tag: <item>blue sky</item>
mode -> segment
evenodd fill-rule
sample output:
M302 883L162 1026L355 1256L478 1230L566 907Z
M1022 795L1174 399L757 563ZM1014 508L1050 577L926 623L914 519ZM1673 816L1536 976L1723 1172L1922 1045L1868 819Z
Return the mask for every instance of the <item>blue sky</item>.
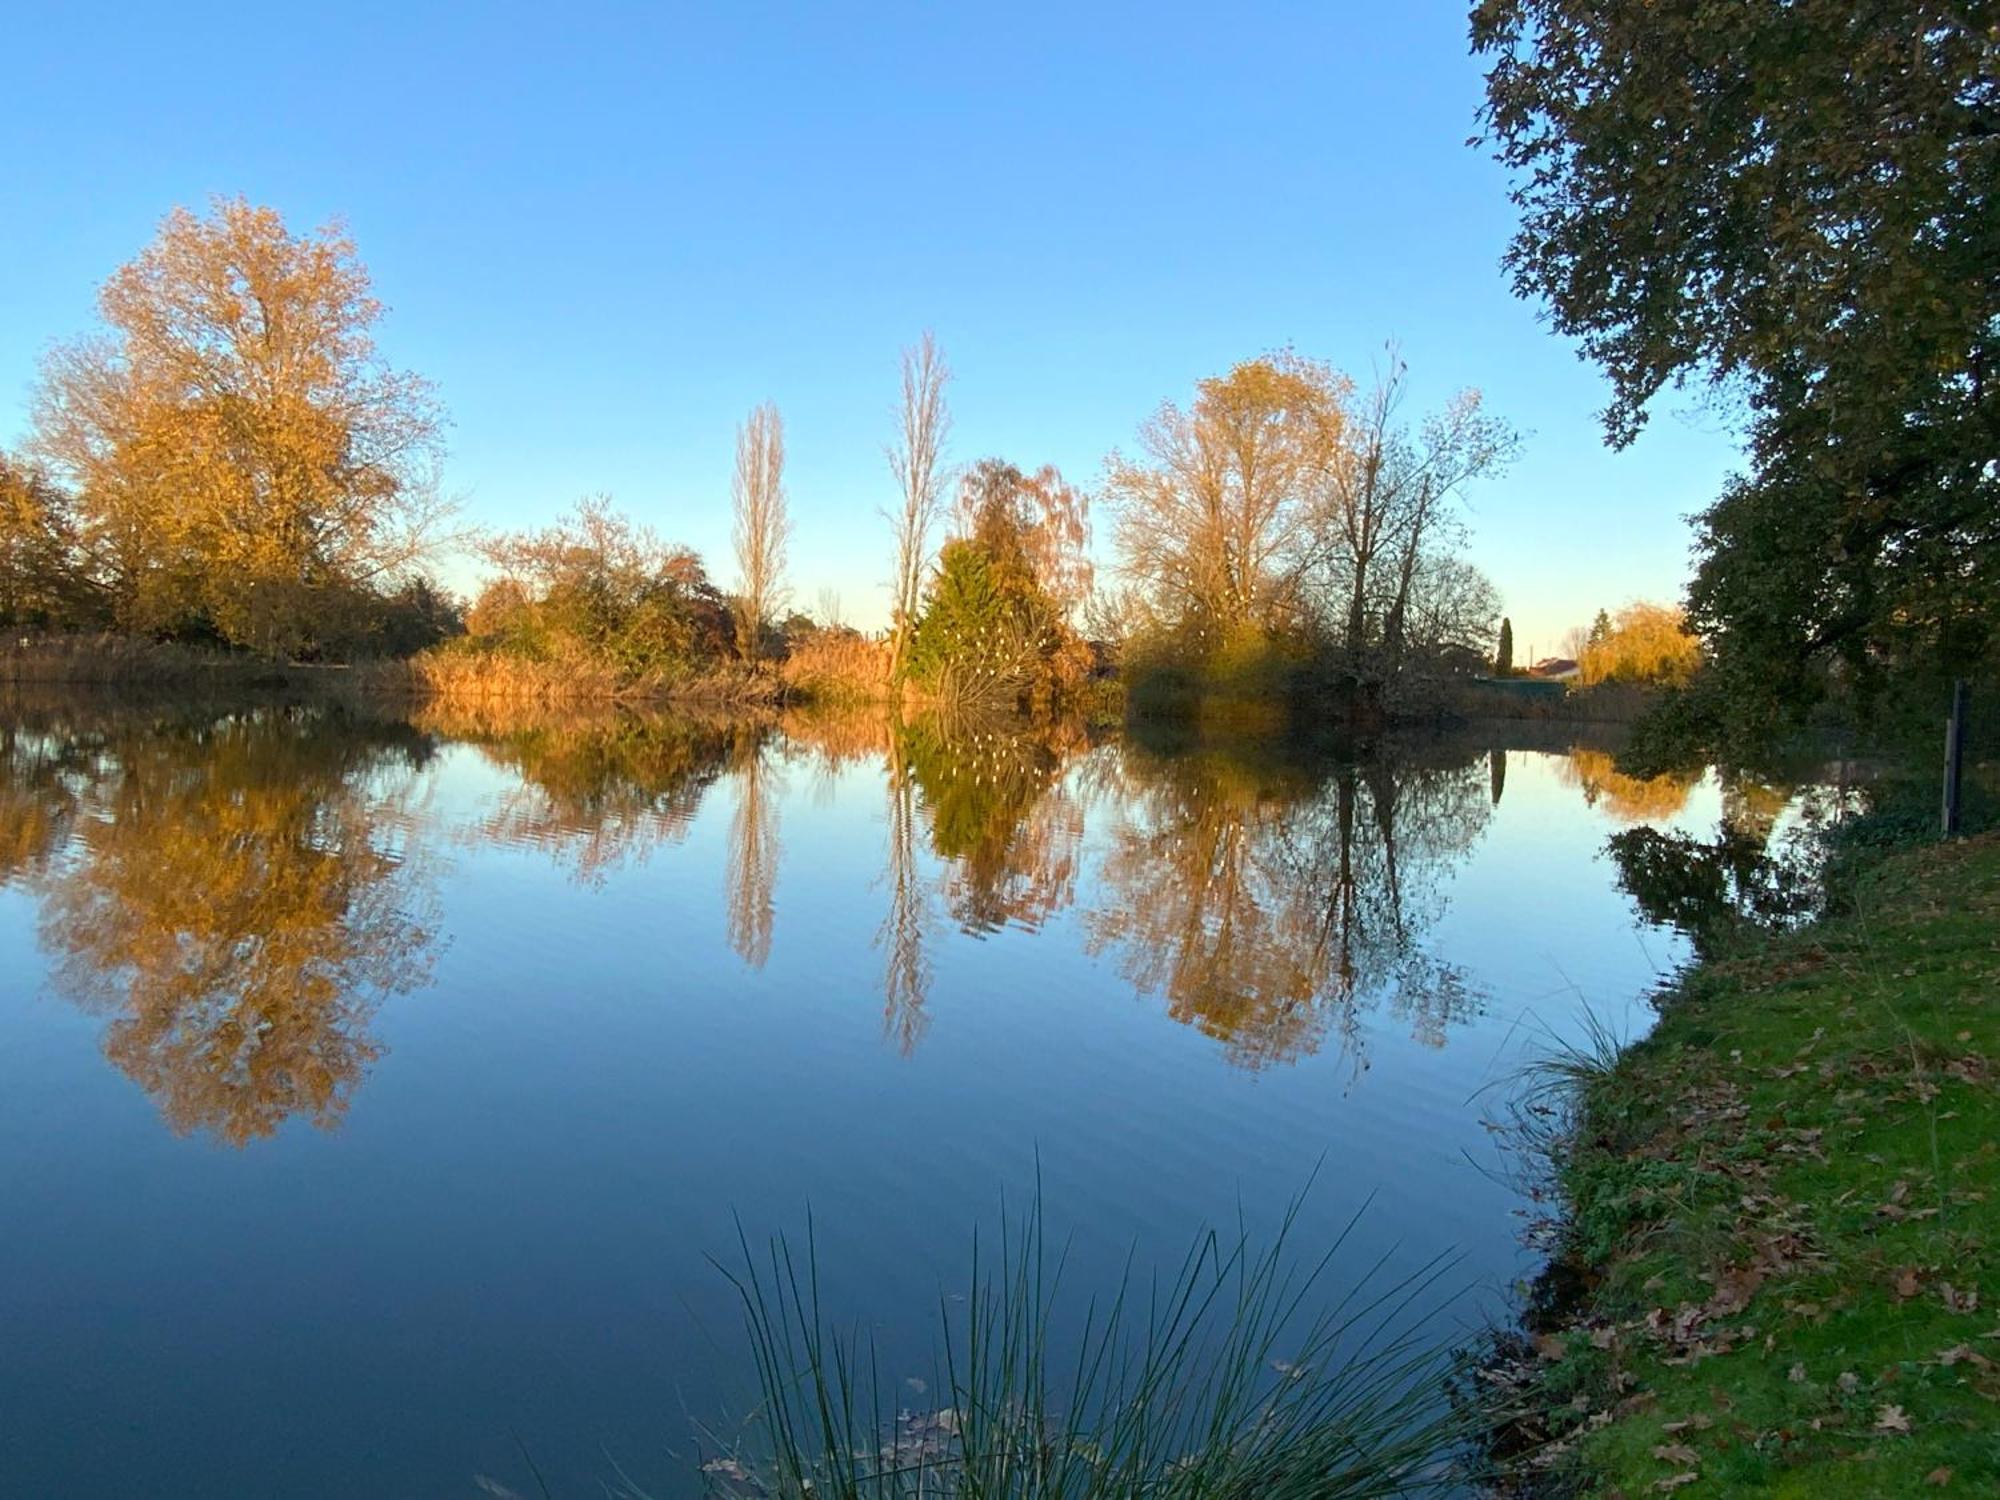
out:
M953 458L1052 462L1086 485L1152 409L1240 359L1285 343L1363 375L1387 338L1400 340L1419 408L1472 384L1528 435L1523 460L1472 496L1476 556L1502 590L1523 654L1604 605L1676 594L1689 566L1686 523L1737 460L1732 434L1686 399L1666 403L1637 447L1614 455L1600 441L1604 381L1510 292L1497 262L1514 221L1498 167L1467 144L1481 92L1458 3L1183 6L1153 5L363 5L283 8L32 6L9 20L9 107L0 114L0 444L18 440L40 349L91 324L95 286L143 245L168 208L235 193L278 208L295 227L344 217L391 311L379 339L391 361L435 379L451 414L449 480L480 524L531 525L595 491L703 553L729 582L727 493L735 424L755 401L775 399L787 420L795 595L806 605L832 587L858 623L882 618L888 567L886 463L899 346L934 328L955 370Z

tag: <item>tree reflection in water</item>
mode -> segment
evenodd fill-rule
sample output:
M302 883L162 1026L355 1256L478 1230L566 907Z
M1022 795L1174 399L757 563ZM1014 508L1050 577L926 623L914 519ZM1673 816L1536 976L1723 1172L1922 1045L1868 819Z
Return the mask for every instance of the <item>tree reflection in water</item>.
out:
M429 742L403 726L383 726L324 711L269 709L170 725L152 723L107 733L76 793L80 805L69 846L42 871L42 941L53 957L55 984L69 999L111 1019L103 1043L107 1057L154 1098L174 1131L207 1133L234 1146L268 1135L295 1114L325 1128L337 1122L380 1047L369 1035L369 1020L381 999L425 983L436 948L436 925L421 861L412 857L410 799Z
M923 718L885 731L887 789L885 911L876 941L884 956L885 1030L907 1052L925 1034L939 907L962 931L980 937L1010 926L1033 932L1088 893L1084 915L1091 952L1116 955L1121 972L1140 992L1163 998L1171 1016L1218 1039L1231 1060L1252 1068L1292 1060L1320 1048L1331 1027L1359 1060L1357 1018L1381 1004L1433 1046L1478 1003L1463 971L1430 955L1421 938L1442 909L1442 877L1479 836L1491 811L1492 762L1471 748L1434 762L1274 760L1265 746L1257 763L1218 749L1156 754L1132 745L1097 747L1080 724ZM1085 812L1102 809L1110 843L1100 862L1085 872ZM926 841L939 873L927 881L920 858Z
M420 830L433 826L418 772L440 738L466 742L509 776L506 790L451 837L540 849L592 890L685 835L709 787L727 776L732 792L721 880L726 942L753 969L768 962L776 933L781 804L791 766L829 786L854 764L882 775L886 807L879 948L885 1033L907 1053L925 1036L941 938L1037 930L1075 910L1090 951L1245 1068L1291 1062L1336 1038L1361 1066L1361 1018L1384 1010L1434 1046L1479 1003L1464 973L1430 953L1425 936L1444 908L1445 876L1479 836L1502 789L1504 761L1479 746L1362 759L1103 742L1080 725L855 715L786 720L425 710L409 725L326 708L269 708L91 723L11 713L0 739L0 877L36 890L60 991L106 1018L105 1054L153 1096L172 1127L241 1145L295 1117L335 1125L380 1049L369 1028L382 1000L426 984L440 941Z
M769 958L775 922L775 889L781 854L778 818L779 787L770 740L761 726L743 726L735 736L730 756L734 797L725 874L725 902L729 945L752 969L761 969Z
M945 865L943 892L946 908L962 930L978 936L1012 925L1031 931L1074 903L1083 831L1083 809L1062 778L1066 762L1089 741L1083 726L1071 720L1029 724L1009 720L956 722L924 720L901 730L902 751L928 817L932 847Z
M566 866L586 885L601 885L611 872L640 862L685 838L705 794L729 764L737 732L763 732L767 725L734 725L728 720L683 715L549 710L502 704L428 709L417 716L418 725L443 737L474 744L489 761L513 774L514 784L497 807L465 834L474 843L494 842L538 848Z
M1093 950L1117 954L1121 970L1137 990L1163 999L1171 1016L1219 1040L1231 1061L1253 1069L1288 1062L1319 1049L1331 1030L1360 1066L1359 1018L1384 1002L1421 1040L1440 1045L1450 1025L1472 1013L1477 997L1463 972L1426 952L1420 939L1443 909L1443 878L1481 833L1490 811L1489 769L1472 755L1446 765L1398 765L1388 760L1283 767L1208 751L1167 758L1130 750L1125 757L1114 828L1089 923Z
M18 714L0 726L0 884L40 874L68 836L80 807L79 784L88 780L98 749L95 739L48 715Z
M1577 748L1570 751L1559 772L1582 791L1586 803L1623 822L1649 822L1673 817L1684 809L1690 793L1703 774L1699 769L1670 772L1646 779L1618 771L1614 754L1605 750Z
M928 953L932 920L929 893L917 859L917 788L903 733L891 731L885 765L887 804L886 862L881 881L888 899L875 944L883 953L884 1031L906 1056L914 1050L929 1025L927 1005L932 969Z
M1608 841L1620 884L1644 920L1678 929L1702 956L1711 955L1742 929L1783 927L1815 914L1822 901L1823 836L1829 827L1860 808L1859 792L1848 788L1843 768L1813 767L1794 783L1733 769L1721 775L1722 813L1713 837L1701 838L1686 832L1642 827L1620 831ZM1787 811L1795 814L1789 826L1780 826Z

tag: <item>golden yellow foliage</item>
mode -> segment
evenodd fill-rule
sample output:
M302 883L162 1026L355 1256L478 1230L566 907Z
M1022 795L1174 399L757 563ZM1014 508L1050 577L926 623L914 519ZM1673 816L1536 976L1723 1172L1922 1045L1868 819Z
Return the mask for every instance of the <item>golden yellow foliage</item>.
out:
M1330 1028L1348 1049L1359 1047L1359 1015L1379 1003L1408 1021L1417 1037L1435 1045L1474 1001L1463 975L1424 952L1418 937L1439 909L1442 872L1478 835L1490 810L1483 763L1438 770L1340 767L1328 778L1271 779L1208 756L1155 764L1127 756L1129 807L1100 869L1106 900L1088 916L1092 949L1115 952L1135 989L1162 997L1171 1016L1221 1041L1232 1061L1251 1069L1290 1061L1317 1050Z
M441 419L427 384L380 361L370 332L383 311L351 241L337 226L294 236L276 212L236 199L215 201L207 218L177 208L140 256L110 277L99 297L105 333L54 348L44 362L31 449L76 491L81 547L121 626L140 631L205 625L232 642L278 653L298 650L349 627L356 592L391 583L421 557L444 510L433 481Z
M1588 686L1606 682L1623 682L1678 685L1687 681L1701 662L1700 640L1687 630L1683 611L1677 607L1641 602L1623 607L1613 619L1608 634L1586 645L1578 662L1581 681Z
M59 983L76 1001L113 1017L104 1042L108 1057L152 1095L175 1131L203 1130L235 1146L269 1134L297 1113L324 1127L338 1121L357 1082L381 1050L368 1030L378 1000L426 981L434 937L409 865L382 832L385 813L367 784L383 748L336 724L244 715L183 735L152 734L118 746L103 783L90 793L97 815L77 821L75 857L53 874L41 930L58 960Z
M1661 821L1678 813L1685 805L1691 789L1700 778L1700 772L1671 773L1652 778L1637 778L1617 770L1614 756L1605 752L1576 748L1559 768L1564 777L1582 790L1586 802L1625 822Z
M1269 627L1293 618L1303 564L1315 545L1313 483L1337 459L1351 382L1326 365L1286 353L1243 362L1224 375L1203 380L1189 409L1166 403L1141 430L1139 460L1114 452L1106 460L1105 496L1114 511L1123 566L1159 613L1173 620L1192 618L1225 630L1245 625Z

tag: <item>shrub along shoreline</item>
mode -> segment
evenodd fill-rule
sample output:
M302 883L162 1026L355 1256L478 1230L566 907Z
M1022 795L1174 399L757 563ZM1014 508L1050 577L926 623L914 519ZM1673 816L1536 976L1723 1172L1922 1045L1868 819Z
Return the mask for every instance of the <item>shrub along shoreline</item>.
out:
M1850 880L1822 920L1790 931L1742 937L1687 972L1663 1001L1656 1031L1613 1057L1568 1060L1572 1109L1551 1153L1569 1213L1566 1249L1549 1275L1581 1289L1559 1315L1530 1320L1534 1347L1519 1402L1543 1471L1593 1494L1844 1494L1993 1493L2000 1480L2000 971L2000 834L1894 852Z

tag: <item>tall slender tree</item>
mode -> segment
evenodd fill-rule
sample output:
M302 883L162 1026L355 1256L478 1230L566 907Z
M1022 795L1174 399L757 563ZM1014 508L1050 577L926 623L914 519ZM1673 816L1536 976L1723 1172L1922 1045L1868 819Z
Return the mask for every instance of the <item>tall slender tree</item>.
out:
M738 648L745 662L758 660L764 627L782 605L784 571L791 526L783 480L785 456L782 418L774 404L767 402L755 407L737 431L735 470L732 485L735 548L740 578Z
M910 636L920 607L924 577L929 558L929 537L941 514L946 479L944 454L950 428L950 415L944 393L951 373L932 332L926 331L915 346L904 349L901 359L901 397L898 434L886 452L899 492L897 507L890 515L895 537L894 615L890 668L892 677L900 675L906 663Z
M1494 672L1497 677L1506 678L1513 674L1513 633L1510 618L1502 617L1494 663Z

